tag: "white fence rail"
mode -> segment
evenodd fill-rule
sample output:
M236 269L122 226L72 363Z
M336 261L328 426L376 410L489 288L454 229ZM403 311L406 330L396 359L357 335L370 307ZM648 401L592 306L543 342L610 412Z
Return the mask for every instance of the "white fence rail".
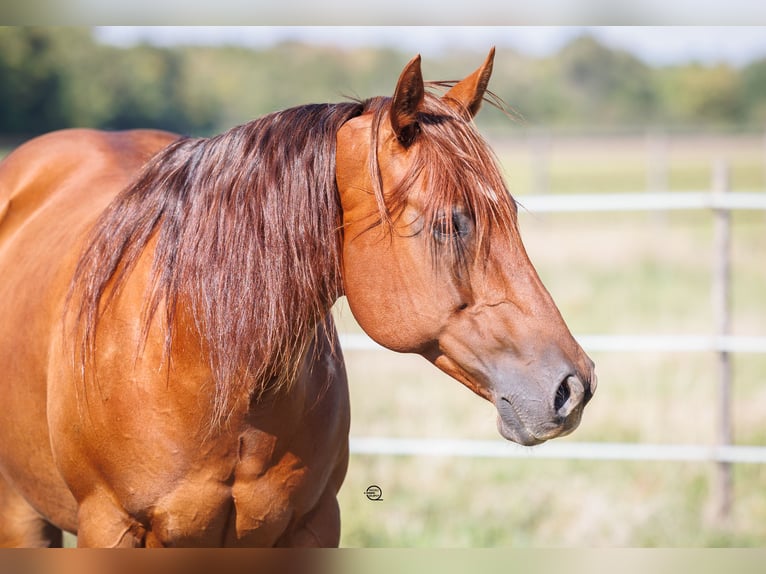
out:
M686 191L684 192L649 192L614 194L581 194L521 196L517 200L521 208L533 213L575 212L655 211L678 210L766 210L766 193L758 192L728 192L724 193L708 191Z
M717 446L665 444L617 443L548 442L534 447L526 447L500 440L474 440L355 437L349 439L352 454L369 455L415 456L445 456L491 458L510 458L532 460L554 459L620 461L667 461L744 463L759 464L766 463L766 447L750 446Z

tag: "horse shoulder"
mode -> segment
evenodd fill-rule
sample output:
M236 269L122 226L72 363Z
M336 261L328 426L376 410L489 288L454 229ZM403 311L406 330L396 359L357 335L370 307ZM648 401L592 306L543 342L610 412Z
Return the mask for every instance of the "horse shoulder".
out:
M286 546L337 546L340 535L340 518L337 495L345 476L348 464L349 402L347 379L343 359L332 320L328 317L327 322L319 327L318 337L305 356L297 386L280 402L262 405L251 416L251 427L240 435L240 454L232 489L236 511L236 522L230 530L245 543L278 525L280 533L275 545Z

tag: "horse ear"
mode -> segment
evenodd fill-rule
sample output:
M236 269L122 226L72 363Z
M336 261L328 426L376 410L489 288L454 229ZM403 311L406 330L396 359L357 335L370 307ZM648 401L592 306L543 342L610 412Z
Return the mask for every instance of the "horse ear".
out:
M443 100L460 112L468 115L473 118L479 110L492 72L495 49L496 48L492 47L484 63L478 69L455 85L443 96Z
M391 126L399 141L406 147L410 146L419 131L417 120L417 113L424 100L424 85L421 70L421 58L418 54L406 65L399 78L392 100L390 115Z

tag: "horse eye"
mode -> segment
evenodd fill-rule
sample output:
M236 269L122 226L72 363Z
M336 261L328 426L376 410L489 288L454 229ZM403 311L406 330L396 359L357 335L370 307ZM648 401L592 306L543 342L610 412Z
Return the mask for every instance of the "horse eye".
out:
M470 234L472 227L472 221L467 215L454 209L450 215L442 215L438 217L433 227L433 234L436 239L443 242L459 238L463 238Z

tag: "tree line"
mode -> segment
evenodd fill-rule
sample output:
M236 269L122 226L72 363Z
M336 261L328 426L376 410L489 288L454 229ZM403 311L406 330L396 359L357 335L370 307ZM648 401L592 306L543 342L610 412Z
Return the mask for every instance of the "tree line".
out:
M233 46L117 47L98 43L87 28L30 28L0 27L0 136L26 136L66 127L97 127L111 129L153 127L197 135L216 133L265 113L294 105L391 94L398 72L412 55L391 49L366 48L352 50L287 42L270 48L254 49ZM479 115L484 127L495 131L512 130L520 125L586 129L655 126L671 129L712 129L761 130L766 124L766 57L744 66L690 64L652 67L627 52L605 46L587 35L573 40L549 58L531 57L505 49L497 57L490 89L503 99L519 121L508 121L492 112ZM481 54L454 51L423 62L425 79L457 79L474 69Z

